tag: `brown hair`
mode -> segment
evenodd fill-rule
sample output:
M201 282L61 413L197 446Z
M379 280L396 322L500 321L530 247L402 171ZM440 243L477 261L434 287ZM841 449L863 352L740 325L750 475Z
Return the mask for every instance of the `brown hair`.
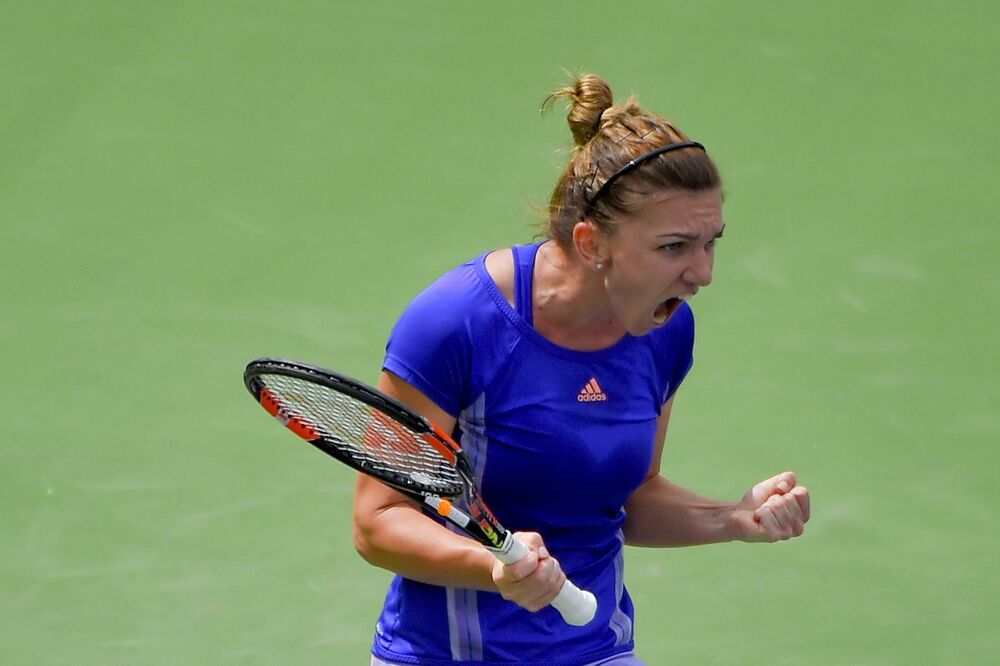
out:
M543 110L557 99L571 100L571 106L567 119L576 147L551 196L545 234L565 248L572 247L572 229L584 216L606 234L613 234L618 220L637 209L641 197L656 191L671 190L701 191L720 188L721 180L718 170L704 150L695 146L682 148L657 156L614 181L599 197L594 197L609 178L630 161L664 146L689 141L688 137L670 121L642 109L633 95L620 104L614 104L610 86L595 74L585 74L577 77L573 84L555 91L544 101Z

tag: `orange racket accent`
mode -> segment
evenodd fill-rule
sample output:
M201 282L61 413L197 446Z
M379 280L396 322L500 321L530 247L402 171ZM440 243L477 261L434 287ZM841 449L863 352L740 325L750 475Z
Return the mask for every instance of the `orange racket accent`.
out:
M300 420L286 411L274 395L266 387L260 391L260 403L264 408L268 412L280 422L300 437L308 441L312 441L320 438L320 435L308 424Z
M372 410L371 414L372 418L364 435L364 446L373 452L378 451L383 458L392 460L395 454L407 454L419 456L423 450L419 443L414 441L415 434L393 418L378 410ZM444 457L447 461L453 465L457 462L455 451L432 434L419 435L419 440L430 446ZM432 426L440 438L450 440L441 430Z
M423 440L439 451L450 463L455 464L457 460L457 454L461 449L450 436L433 423L429 423L434 433L423 435Z
M394 459L394 454L407 454L416 456L420 454L422 449L419 443L413 441L413 434L394 419L378 410L371 410L370 414L371 418L365 431L363 441L364 447L373 452L378 451L378 457Z
M279 404L274 396L266 387L260 390L259 398L260 404L270 414L275 417L277 417L279 408Z
M443 517L447 517L451 512L453 507L451 502L446 499L441 499L439 503L437 508L437 512Z

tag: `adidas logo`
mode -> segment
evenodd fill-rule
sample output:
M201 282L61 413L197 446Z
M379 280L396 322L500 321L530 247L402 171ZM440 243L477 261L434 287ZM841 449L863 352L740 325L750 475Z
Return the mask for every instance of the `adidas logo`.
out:
M592 402L607 401L608 398L599 385L596 379L592 377L589 381L579 393L576 399L580 402Z

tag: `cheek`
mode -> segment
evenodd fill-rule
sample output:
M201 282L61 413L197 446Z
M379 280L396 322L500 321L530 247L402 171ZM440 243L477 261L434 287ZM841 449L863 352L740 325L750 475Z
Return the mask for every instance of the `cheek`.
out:
M671 287L680 277L683 271L683 263L678 258L666 255L658 255L635 267L634 285L636 293L648 297L655 297Z
M632 272L609 275L605 282L609 299L613 307L620 316L625 319L631 319L639 316L640 310L644 312L662 289L662 284L658 277L648 271L639 270Z

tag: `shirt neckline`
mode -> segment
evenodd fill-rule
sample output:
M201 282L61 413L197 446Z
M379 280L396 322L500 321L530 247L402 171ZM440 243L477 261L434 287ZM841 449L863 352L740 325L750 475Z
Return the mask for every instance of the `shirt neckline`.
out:
M473 261L477 277L498 308L517 329L522 336L549 354L572 361L583 362L600 361L618 354L625 348L633 344L636 338L627 333L619 340L610 346L602 349L585 351L571 349L557 344L542 335L519 314L509 303L486 269L485 263L486 257L492 252L485 252ZM532 243L535 247L530 266L532 272L538 248L544 241Z

